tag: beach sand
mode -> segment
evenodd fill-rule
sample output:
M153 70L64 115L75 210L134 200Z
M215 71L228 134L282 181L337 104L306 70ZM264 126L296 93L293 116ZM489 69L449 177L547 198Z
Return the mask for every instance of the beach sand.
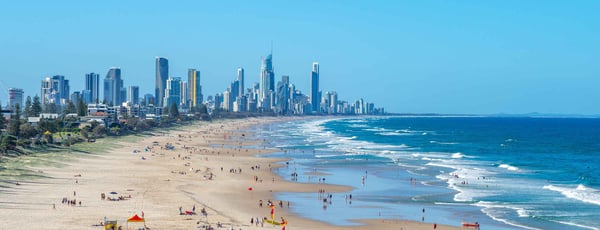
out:
M275 192L308 192L317 195L317 191L336 192L351 191L350 187L322 184L287 182L270 171L285 159L262 158L255 155L273 150L243 147L248 145L260 146L261 140L256 140L252 134L246 131L249 127L263 123L284 121L291 118L250 118L241 120L227 120L208 122L199 122L137 138L111 139L121 141L113 143L92 143L88 145L105 145L106 151L86 155L79 153L63 167L39 167L31 170L42 171L45 178L31 181L20 181L20 185L4 189L0 195L0 229L104 229L99 225L104 219L115 220L126 229L140 229L145 223L127 223L126 219L136 214L146 219L145 225L151 229L204 229L202 226L222 224L222 229L281 229L281 226L251 224L250 218L270 217L270 208L266 206L269 199L275 203L275 220L285 218L288 222L287 229L433 229L433 224L399 220L356 220L366 225L358 226L336 226L303 218L290 212L286 201L282 201L284 205L280 207L274 197ZM461 229L460 227L437 225L437 229ZM191 211L195 208L195 215L180 215L180 211ZM63 204L62 200L75 201L75 205ZM116 201L107 200L119 197L123 199ZM259 208L259 200L263 200L263 206ZM206 210L206 216L201 213L202 208ZM173 146L172 150L167 148L167 144ZM100 198L103 192L106 199Z

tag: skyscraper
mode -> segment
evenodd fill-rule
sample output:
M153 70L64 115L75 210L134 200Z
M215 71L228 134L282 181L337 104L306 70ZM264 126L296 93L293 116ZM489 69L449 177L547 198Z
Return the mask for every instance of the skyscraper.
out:
M45 104L49 104L64 105L69 99L69 92L70 88L69 85L69 81L65 79L63 75L55 75L55 76L46 78L42 81L41 86L42 104L47 105Z
M85 75L85 90L82 94L84 98L84 102L87 103L96 103L99 99L99 74L95 73L92 72ZM90 95L85 95L88 94Z
M239 88L238 95L235 96L242 98L240 97L244 96L244 89L245 91L244 84L244 69L240 67L237 70L237 80L239 83Z
M129 87L128 96L128 102L129 102L134 105L138 105L139 103L139 86L131 86Z
M9 96L8 107L13 111L18 104L21 110L24 108L23 103L23 97L24 93L23 89L15 88L9 88L8 90Z
M156 57L156 75L155 96L158 108L159 107L163 107L166 86L169 72L168 61L166 58L160 57Z
M276 102L278 110L277 112L280 114L284 115L288 114L289 110L289 75L283 75L281 80L277 85L276 93L277 97L276 96L277 101Z
M181 96L180 98L181 92L181 88L180 90L181 82L181 78L174 78L170 77L166 82L166 86L164 94L165 95L164 100L162 104L166 107L170 109L173 103L174 104L179 108L180 108Z
M180 100L178 108L185 109L189 108L188 107L189 97L188 89L189 90L188 82L181 80L180 83Z
M271 105L270 102L270 96L271 92L274 92L274 72L272 64L272 54L270 54L265 58L263 59L261 67L260 89L259 100L263 109L270 110Z
M117 67L112 67L108 71L104 81L104 101L115 106L122 104L125 100L126 91L123 85L123 81L121 78L121 69Z
M188 69L188 101L190 101L189 105L191 108L195 108L199 107L202 103L203 100L201 84L200 83L201 78L200 71L199 71L195 69Z
M53 80L49 77L47 77L41 81L41 101L42 105L50 104L51 103L55 103L55 95L53 87Z
M311 92L310 96L312 112L315 113L320 113L320 108L319 87L319 66L318 62L313 62L312 64L311 81L310 83L311 87Z

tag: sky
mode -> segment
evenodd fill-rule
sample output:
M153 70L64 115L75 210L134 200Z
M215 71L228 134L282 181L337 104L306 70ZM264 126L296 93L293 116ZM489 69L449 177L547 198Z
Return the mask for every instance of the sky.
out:
M155 72L155 56L169 58L170 76L187 79L187 68L195 68L201 71L201 82L205 96L221 93L235 80L237 67L245 68L245 86L259 81L261 59L272 51L276 82L285 74L305 94L309 93L311 63L320 62L320 87L322 91L336 91L341 99L352 102L359 98L396 113L488 114L505 113L518 114L535 113L600 115L600 13L600 1L521 1L517 0L481 1L294 1L39 1L2 1L0 11L0 104L6 105L8 87L23 88L27 96L39 95L41 79L54 75L63 75L70 80L71 91L83 90L85 73L94 72L104 78L110 67L121 67L125 86L138 85L141 95L154 92Z

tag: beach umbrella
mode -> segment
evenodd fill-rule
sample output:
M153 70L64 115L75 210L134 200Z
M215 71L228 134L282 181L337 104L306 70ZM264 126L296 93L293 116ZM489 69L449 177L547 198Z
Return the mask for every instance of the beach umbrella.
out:
M109 193L111 194L118 194L118 193L113 191L111 192Z

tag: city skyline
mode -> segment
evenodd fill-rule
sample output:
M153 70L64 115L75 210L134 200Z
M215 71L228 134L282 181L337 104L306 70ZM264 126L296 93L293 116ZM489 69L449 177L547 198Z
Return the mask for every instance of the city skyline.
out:
M145 118L147 114L151 117L163 115L163 110L168 111L175 105L181 113L202 111L201 106L205 105L209 112L214 111L239 112L266 112L270 114L287 115L336 114L384 114L384 107L375 107L375 103L367 101L361 97L354 100L338 100L337 92L333 89L323 92L319 85L319 62L312 62L311 74L309 79L311 86L308 95L297 88L288 75L282 75L281 80L275 83L272 53L261 61L261 72L260 83L255 82L251 88L245 88L244 70L241 66L236 69L236 78L225 91L207 97L207 101L203 100L202 85L200 71L192 68L188 69L187 82L178 77L169 77L162 83L162 76L168 76L169 67L169 58L155 56L155 93L164 92L158 98L151 94L147 93L141 99L139 85L125 85L121 73L121 67L110 67L104 79L102 100L92 100L99 90L99 74L91 72L85 74L85 87L80 90L74 87L71 93L70 80L62 75L57 75L43 79L40 90L42 96L42 107L46 113L52 113L61 112L71 104L78 104L80 99L85 103L89 104L101 103L117 112L120 118L124 113ZM19 95L22 102L23 90L10 88L10 95L9 106L14 106L19 99L13 95Z
M360 97L376 103L390 112L476 114L512 113L600 114L600 108L597 104L600 93L595 87L600 84L600 67L595 64L600 50L596 10L600 8L600 3L592 1L539 3L514 1L458 2L421 1L417 2L319 2L318 7L312 2L254 2L234 1L212 2L120 2L114 1L81 3L40 1L36 5L17 2L4 4L0 12L0 23L5 31L5 36L0 37L0 44L3 54L0 58L0 101L4 107L8 100L8 88L22 88L26 95L36 95L40 79L57 75L68 77L72 89L84 89L84 74L92 72L102 74L112 66L121 66L125 86L136 85L142 94L153 93L155 71L152 67L156 56L169 58L169 77L186 78L187 68L195 68L202 72L203 95L215 95L234 79L236 67L244 67L246 86L259 81L261 61L272 44L274 79L287 74L302 92L309 93L311 71L305 67L316 60L323 65L319 89L334 89L342 98L353 100ZM119 39L107 38L107 34L115 35Z

